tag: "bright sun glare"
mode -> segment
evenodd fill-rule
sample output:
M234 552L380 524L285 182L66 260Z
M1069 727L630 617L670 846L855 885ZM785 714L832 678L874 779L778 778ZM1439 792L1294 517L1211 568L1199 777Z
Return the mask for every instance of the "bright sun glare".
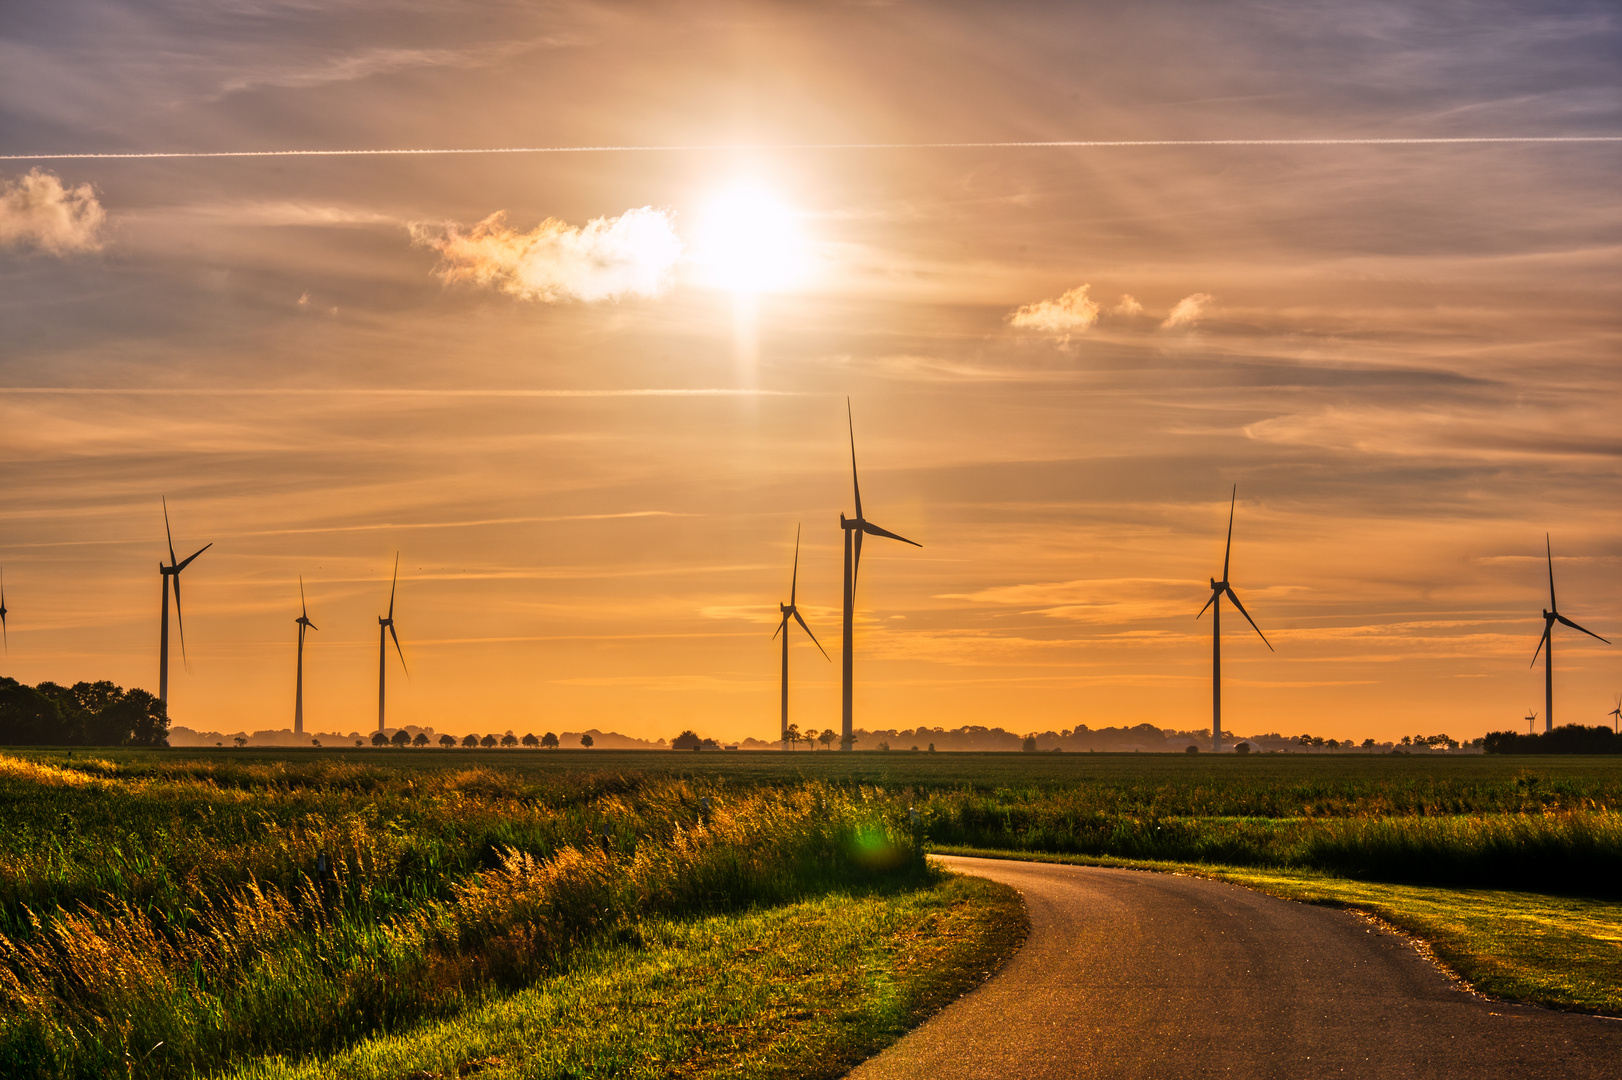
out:
M756 293L782 290L804 282L809 261L797 214L765 189L753 183L740 183L717 194L708 202L695 251L709 284L736 292Z

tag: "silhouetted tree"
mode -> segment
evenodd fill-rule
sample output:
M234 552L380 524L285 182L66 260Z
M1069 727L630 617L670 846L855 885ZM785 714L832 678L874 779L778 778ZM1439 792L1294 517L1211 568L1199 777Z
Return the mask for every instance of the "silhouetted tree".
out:
M410 744L411 740L411 736L403 729L397 731L391 739L392 744L397 747L404 747Z
M594 743L594 738L589 734L582 734L580 738L580 744L585 748L589 749L593 747Z
M234 737L233 741L238 748L245 746L248 740L245 736L239 735Z
M474 748L478 746L480 741L478 734L467 734L461 741L462 746L468 748Z
M311 742L312 747L316 748L320 748L322 743L317 739L312 739Z
M1191 744L1185 748L1185 754L1199 754L1199 746Z
M814 751L816 747L816 741L821 733L816 728L808 728L802 733L801 738L808 746L808 748Z
M479 740L479 745L484 748L494 748L497 744L497 738L492 734L487 734Z
M1038 748L1037 741L1037 737L1035 733L1031 733L1024 737L1022 744L1022 751L1027 752L1036 752Z
M825 747L831 747L834 742L838 737L838 733L830 728L823 731L818 737L818 741L822 743Z
M540 746L540 739L532 733L527 733L521 740L524 746L530 748L536 748Z
M1239 755L1248 755L1253 750L1248 742L1241 742L1234 747L1235 753Z
M500 739L500 746L508 748L514 747L519 744L519 740L514 734L509 731Z
M411 741L413 746L418 747L423 747L429 745L430 740L425 733L419 732Z
M791 722L788 726L784 734L783 740L788 747L792 750L801 740L801 735L797 724Z
M58 703L45 693L10 678L0 678L0 744L13 745L43 745L63 740L63 718Z
M541 737L541 747L549 749L556 749L559 745L559 740L556 734L549 731Z
M1366 738L1360 745L1365 750L1372 750L1376 745L1374 738Z
M702 744L701 739L692 730L684 730L671 741L671 749L676 750L699 750Z
M440 746L444 748L454 748L457 744L457 739L453 736L449 734L442 734L438 741Z
M388 745L388 736L380 731L372 734L370 741L374 747L382 747Z
M47 681L31 688L8 678L0 678L0 743L131 746L167 746L168 716L154 695L135 687L127 692L110 681L81 682L67 688Z

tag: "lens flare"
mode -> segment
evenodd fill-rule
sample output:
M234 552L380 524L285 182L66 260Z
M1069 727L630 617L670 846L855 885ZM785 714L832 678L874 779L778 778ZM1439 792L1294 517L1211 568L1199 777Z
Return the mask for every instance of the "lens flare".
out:
M695 256L706 284L740 293L757 293L787 290L805 282L809 260L797 213L764 188L754 183L740 183L716 194L708 203L697 237Z

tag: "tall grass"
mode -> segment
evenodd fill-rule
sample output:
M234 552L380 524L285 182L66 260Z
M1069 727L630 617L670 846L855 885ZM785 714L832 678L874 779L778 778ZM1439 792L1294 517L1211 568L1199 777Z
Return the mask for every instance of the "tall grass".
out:
M0 757L0 801L17 826L0 843L0 1074L24 1076L187 1075L270 1050L286 1055L327 1050L422 1018L454 1012L492 989L522 985L544 973L580 943L606 933L633 934L643 915L724 910L791 898L882 874L919 870L922 856L904 811L870 790L811 783L747 791L680 780L594 774L530 785L491 770L402 771L321 764L216 768L183 764L128 776L107 762L65 768Z

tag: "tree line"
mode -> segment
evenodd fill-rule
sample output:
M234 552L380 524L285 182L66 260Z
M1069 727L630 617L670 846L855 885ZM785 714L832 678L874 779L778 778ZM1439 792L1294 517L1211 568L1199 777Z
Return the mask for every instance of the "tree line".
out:
M1491 732L1484 737L1483 748L1487 754L1622 754L1622 739L1612 729L1601 726L1565 725L1543 733L1522 734L1514 731Z
M169 723L163 703L145 689L132 688L127 691L108 680L74 683L70 688L48 681L31 687L8 677L0 677L0 745L130 746L166 747Z
M482 736L471 733L460 738L449 734L440 735L436 742L442 748L509 748L516 747L556 749L560 744L559 737L550 731L538 737L531 733L520 738L509 731L503 735L486 734ZM377 747L387 746L420 748L430 746L434 741L420 731L414 738L402 728L390 736L382 732L373 733L370 744ZM580 745L589 750L594 744L594 739L589 733L580 736ZM362 740L357 740L356 745L362 745Z

